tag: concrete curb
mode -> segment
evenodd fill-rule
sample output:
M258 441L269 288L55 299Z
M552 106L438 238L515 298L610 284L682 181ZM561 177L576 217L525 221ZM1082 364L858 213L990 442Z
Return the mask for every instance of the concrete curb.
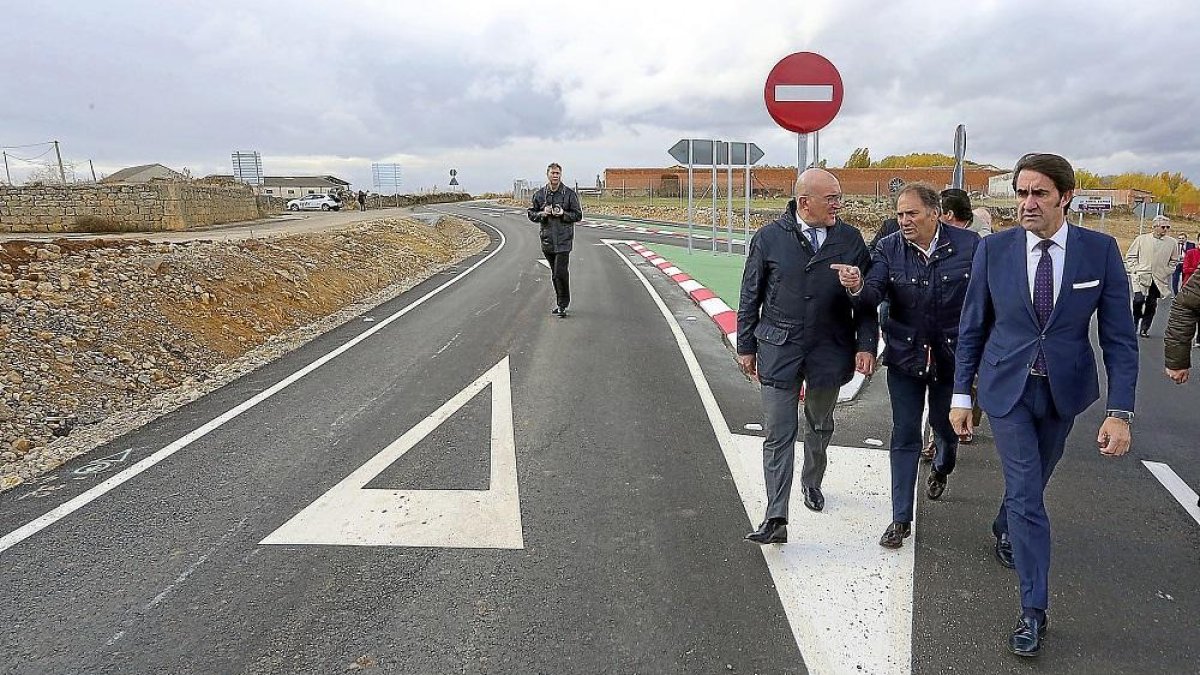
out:
M737 343L737 323L736 312L712 291L697 281L673 264L642 244L629 242L630 248L640 255L679 285L682 290L705 312L721 331L727 345L736 353ZM850 382L840 388L838 399L839 404L850 401L858 396L867 381L866 377L856 372Z

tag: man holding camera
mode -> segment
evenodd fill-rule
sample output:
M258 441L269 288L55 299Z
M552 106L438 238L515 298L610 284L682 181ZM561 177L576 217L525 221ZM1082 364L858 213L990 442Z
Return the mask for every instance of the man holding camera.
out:
M548 183L533 194L532 205L528 210L529 220L540 224L540 236L543 253L550 267L556 300L552 313L560 318L565 318L570 299L568 263L574 236L574 224L582 219L582 211L577 193L561 183L562 169L558 163L550 163L547 170Z

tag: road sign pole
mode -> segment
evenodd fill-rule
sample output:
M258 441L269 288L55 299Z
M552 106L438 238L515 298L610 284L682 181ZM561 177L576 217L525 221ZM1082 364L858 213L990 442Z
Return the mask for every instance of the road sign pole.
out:
M693 245L692 241L694 212L693 202L694 194L694 173L693 169L694 153L693 140L689 138L688 143L688 251L691 255Z
M808 160L807 154L808 136L806 133L797 133L797 181L807 166Z
M813 164L819 166L820 162L819 139L819 131L815 131L817 132L813 132Z
M750 215L751 189L751 179L750 172L749 153L747 153L747 161L744 167L745 189L744 197L745 205L745 225L744 254L748 256L750 233Z
M713 139L713 153L711 171L710 190L712 194L711 199L712 204L711 209L712 240L711 245L712 252L715 256L717 252L718 216L717 173L717 157L720 141Z
M732 226L733 208L732 198L733 196L733 171L732 156L727 159L727 220L726 226L727 234L727 252L732 255L732 248L733 230Z

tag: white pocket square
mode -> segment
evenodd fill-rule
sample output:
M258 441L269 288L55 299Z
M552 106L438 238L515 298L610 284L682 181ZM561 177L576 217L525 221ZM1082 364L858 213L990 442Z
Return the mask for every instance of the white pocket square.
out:
M1092 280L1083 282L1075 283L1072 286L1073 289L1084 289L1091 288L1095 287L1099 285L1099 280Z

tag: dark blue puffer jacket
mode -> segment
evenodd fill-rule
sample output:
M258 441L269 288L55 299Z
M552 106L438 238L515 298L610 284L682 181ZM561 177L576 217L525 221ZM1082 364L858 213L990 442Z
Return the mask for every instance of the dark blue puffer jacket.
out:
M940 223L937 235L937 246L928 260L898 232L882 237L872 252L872 264L865 277L863 290L854 298L859 306L875 306L884 299L890 300L890 313L884 326L885 344L881 362L908 375L941 381L952 381L959 323L975 250L981 238L974 232Z

